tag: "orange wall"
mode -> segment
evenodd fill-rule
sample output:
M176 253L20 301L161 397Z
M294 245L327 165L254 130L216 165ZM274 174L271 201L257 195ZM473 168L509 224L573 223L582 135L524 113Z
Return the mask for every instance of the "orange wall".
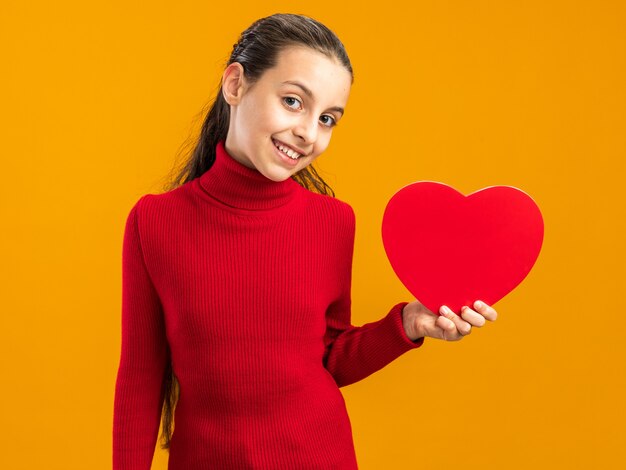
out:
M515 185L533 196L543 211L546 227L544 246L535 268L516 290L496 305L501 318L456 344L430 340L367 379L343 389L351 416L360 468L368 470L387 468L470 469L616 468L626 463L626 345L622 299L625 291L625 218L623 188L625 164L626 10L622 1L475 1L383 2L376 11L361 2L250 2L166 1L24 2L4 0L0 9L2 190L2 328L3 412L1 469L110 469L113 393L120 351L121 247L125 216L140 194L159 191L202 106L214 95L223 65L237 37L254 19L276 12L306 13L328 24L344 41L356 72L347 111L318 167L339 198L351 203L358 213L353 286L353 323L376 321L396 302L414 300L393 274L382 247L380 225L385 204L397 189L416 180L442 181L467 194L493 184ZM166 469L166 453L158 450L153 469Z

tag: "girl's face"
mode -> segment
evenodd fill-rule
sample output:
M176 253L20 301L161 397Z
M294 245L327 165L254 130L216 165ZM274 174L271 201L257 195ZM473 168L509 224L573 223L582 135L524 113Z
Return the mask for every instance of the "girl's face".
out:
M243 74L243 67L237 62L230 64L223 73L222 88L225 99L230 106L230 121L225 147L230 155L245 166L255 169L273 181L283 181L313 162L328 146L334 125L340 120L348 100L351 83L351 73L338 62L313 49L303 46L290 46L281 50L277 58L277 64L264 72L257 82L250 86Z

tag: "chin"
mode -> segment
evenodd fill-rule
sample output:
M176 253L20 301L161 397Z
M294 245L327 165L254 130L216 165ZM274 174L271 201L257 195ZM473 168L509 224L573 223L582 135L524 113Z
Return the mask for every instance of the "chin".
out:
M296 171L290 172L284 169L281 169L277 171L269 171L263 172L264 176L269 179L275 182L281 182L286 180L292 176Z

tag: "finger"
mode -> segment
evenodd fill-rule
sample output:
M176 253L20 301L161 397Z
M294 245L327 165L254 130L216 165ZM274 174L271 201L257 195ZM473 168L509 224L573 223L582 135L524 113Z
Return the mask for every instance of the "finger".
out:
M436 326L440 329L441 333L440 339L443 339L449 341L455 341L463 337L459 333L455 324L453 321L447 318L442 314L436 321Z
M481 301L477 300L474 304L474 308L487 320L491 321L495 321L497 318L497 313L495 309Z
M447 306L443 306L440 310L445 317L450 320L455 324L457 330L460 335L465 336L471 333L471 324L464 320L453 312Z
M447 336L457 333L456 325L453 319L456 315L446 306L442 306L439 310L441 316L437 319L439 327L447 333L446 337Z
M451 333L456 332L456 326L454 322L443 314L436 320L436 325L443 330L447 331L445 332Z
M478 327L482 327L486 322L485 317L479 313L473 310L466 306L463 306L461 310L461 317L473 326Z

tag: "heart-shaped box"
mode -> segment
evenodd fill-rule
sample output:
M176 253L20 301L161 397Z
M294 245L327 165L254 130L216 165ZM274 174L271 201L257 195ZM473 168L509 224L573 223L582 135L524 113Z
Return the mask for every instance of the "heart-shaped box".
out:
M516 287L529 273L539 254L543 242L544 224L540 209L530 196L518 189L510 186L493 186L481 189L467 196L440 182L420 181L401 188L389 201L384 212L382 227L382 239L387 256L395 273L411 294L431 311L437 313L441 305L446 305L458 315L465 304L473 308L474 300L481 300L492 306Z

